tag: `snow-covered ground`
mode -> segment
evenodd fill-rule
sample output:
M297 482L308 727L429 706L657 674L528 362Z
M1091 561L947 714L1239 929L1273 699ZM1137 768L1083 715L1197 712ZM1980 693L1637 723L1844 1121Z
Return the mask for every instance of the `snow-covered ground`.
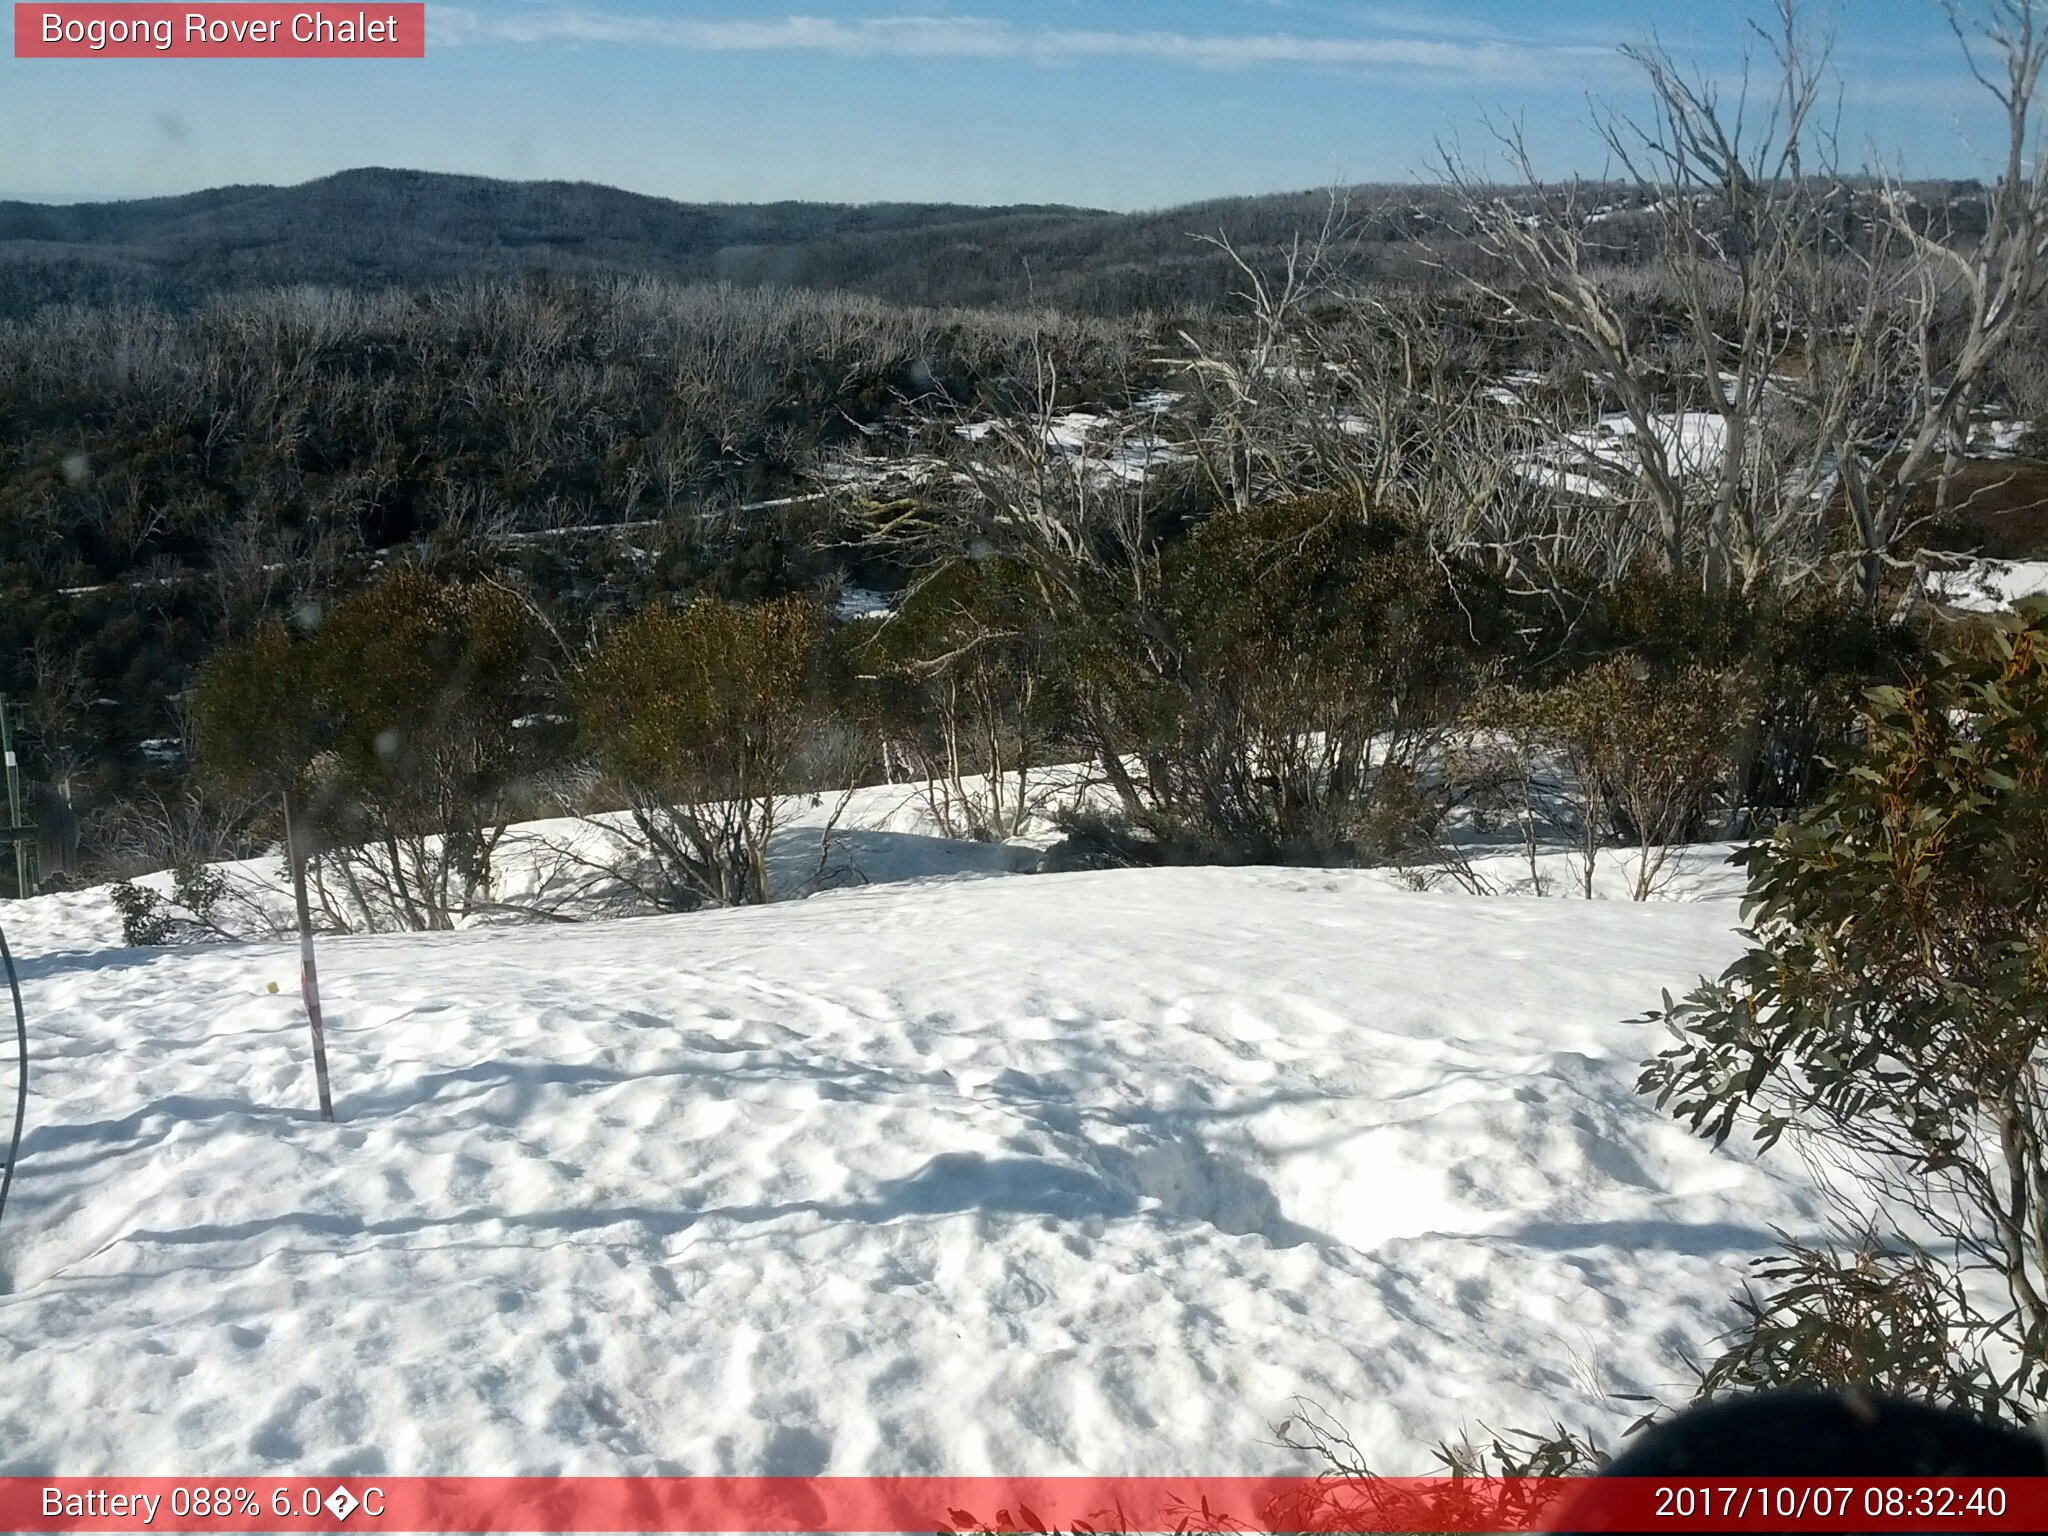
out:
M27 1139L0 1239L0 1472L293 1472L1224 1473L1290 1469L1269 1430L1300 1394L1331 1410L1385 1469L1427 1469L1426 1444L1466 1423L1623 1425L1638 1410L1606 1392L1677 1392L1773 1225L1811 1235L1822 1218L1794 1167L1711 1150L1635 1098L1632 1082L1659 1031L1629 1019L1736 953L1735 907L1709 858L1682 872L1689 901L1640 904L1410 892L1371 872L1188 869L883 882L757 910L321 942L338 1124L316 1121L291 944L124 950L99 892L12 902L0 914L21 960L35 1059ZM896 851L898 873L929 873L943 862Z
M842 622L886 617L895 611L896 600L885 593L851 584L841 587L834 604L834 617Z
M1514 467L1517 474L1533 482L1569 494L1596 500L1625 499L1641 470L1640 452L1633 441L1638 430L1633 418L1620 413L1601 416L1592 427L1569 433L1524 456ZM1648 431L1672 472L1684 478L1716 473L1726 453L1726 420L1711 412L1683 411L1650 415Z
M1053 456L1076 462L1093 481L1140 483L1165 467L1187 461L1187 448L1160 435L1161 425L1183 397L1177 392L1153 389L1134 400L1127 411L1072 409L1044 418L987 419L955 423L951 432L966 442L980 444L1000 435L1014 445L1027 444L1036 435ZM959 473L943 459L924 454L892 453L871 443L865 450L828 461L820 468L820 478L839 487L880 493L911 490Z
M1932 602L1960 612L1991 614L2011 611L2022 601L2048 596L2048 561L2010 561L1973 557L1958 557L1941 565L1923 569L1919 578L1921 591Z
M1981 416L1970 423L1967 433L1967 449L1972 456L1993 458L2012 457L2018 454L2029 433L2035 429L2035 423L2029 419L2009 419L1992 412Z

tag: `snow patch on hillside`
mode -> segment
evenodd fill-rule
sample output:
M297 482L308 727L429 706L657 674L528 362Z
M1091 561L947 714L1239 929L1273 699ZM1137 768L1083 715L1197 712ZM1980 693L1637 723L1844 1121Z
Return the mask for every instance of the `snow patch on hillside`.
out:
M1600 417L1591 427L1568 433L1520 458L1515 473L1534 483L1568 494L1595 500L1626 500L1641 474L1644 457L1635 420L1620 413ZM1683 411L1652 414L1647 419L1648 435L1670 472L1684 479L1716 473L1726 455L1727 423L1723 417L1713 412Z

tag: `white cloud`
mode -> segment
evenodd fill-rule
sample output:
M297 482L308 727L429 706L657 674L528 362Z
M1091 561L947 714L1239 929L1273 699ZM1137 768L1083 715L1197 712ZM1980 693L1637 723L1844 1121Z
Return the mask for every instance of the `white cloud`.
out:
M1125 31L1024 27L988 18L919 16L846 20L795 15L759 20L690 21L576 9L474 11L435 6L436 42L496 41L526 44L589 43L728 52L797 51L841 55L1062 61L1124 58L1215 69L1267 66L1419 70L1468 79L1529 79L1534 72L1582 71L1606 49L1549 46L1489 37L1413 36L1324 37L1282 32L1218 35L1156 30Z

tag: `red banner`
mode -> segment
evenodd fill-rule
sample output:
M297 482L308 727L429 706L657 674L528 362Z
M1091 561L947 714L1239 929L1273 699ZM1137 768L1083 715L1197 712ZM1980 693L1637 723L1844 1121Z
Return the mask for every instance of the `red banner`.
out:
M346 58L419 59L425 54L425 3L361 3L350 4L201 3L192 5L99 3L17 3L13 9L16 58Z
M286 1478L263 1476L220 1478L0 1478L0 1529L17 1532L425 1532L1053 1533L1374 1532L2048 1531L2048 1479L1627 1479L983 1478Z

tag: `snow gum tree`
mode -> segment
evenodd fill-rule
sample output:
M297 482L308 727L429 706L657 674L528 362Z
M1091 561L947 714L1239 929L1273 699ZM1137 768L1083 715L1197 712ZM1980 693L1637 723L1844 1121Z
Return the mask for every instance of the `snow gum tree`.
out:
M1584 373L1625 427L1614 446L1629 473L1597 494L1628 513L1609 537L1710 591L1837 584L1875 612L1910 537L1927 518L1953 512L1970 425L2048 287L2048 159L2040 155L2037 97L2048 58L2048 7L2040 0L1947 0L1945 7L1968 68L2004 128L1982 193L1930 206L1885 173L1840 164L1834 66L1797 0L1778 0L1775 24L1756 33L1765 57L1730 86L1684 67L1657 45L1622 49L1647 91L1646 114L1603 110L1598 122L1623 184L1546 183L1518 127L1500 129L1498 150L1518 184L1504 188L1450 153L1445 178L1472 226L1481 256L1470 282ZM1616 261L1634 240L1656 253L1650 275ZM1847 524L1854 548L1842 549L1837 522Z
M2048 1390L2048 608L2033 606L2020 626L1933 666L1919 681L1870 693L1863 750L1811 812L1745 852L1749 950L1720 977L1662 1010L1676 1043L1645 1066L1641 1087L1694 1129L1720 1142L1746 1125L1760 1146L1796 1145L1828 1176L1861 1235L1848 1255L1797 1247L1764 1271L1785 1288L1749 1309L1749 1324L1708 1382L1759 1385L1831 1377L1939 1387L1945 1395L2017 1417L2040 1409Z

